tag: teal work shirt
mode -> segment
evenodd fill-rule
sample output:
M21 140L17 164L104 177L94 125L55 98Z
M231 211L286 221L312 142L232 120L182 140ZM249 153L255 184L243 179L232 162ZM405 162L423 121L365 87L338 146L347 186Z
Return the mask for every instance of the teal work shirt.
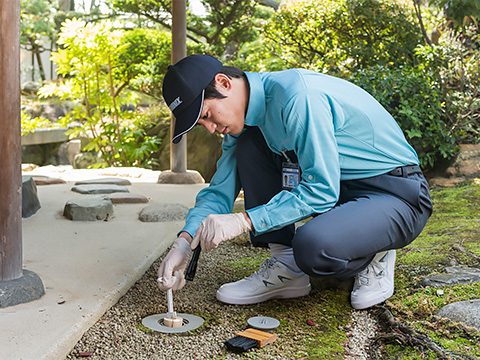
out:
M409 145L395 120L371 95L355 85L338 78L302 69L293 69L278 72L264 73L246 73L250 88L250 93L245 125L259 127L270 149L281 156L282 149L293 150L297 156L302 173L300 185L290 191L280 191L266 204L247 210L256 235L275 230L315 214L323 213L334 207L339 198L340 181L372 177L386 173L400 166L418 164L418 158L413 148ZM210 214L231 213L241 186L236 169L235 147L238 136L225 135L222 147L223 153L217 164L217 170L208 187L199 192L194 209L190 209L183 230L193 235L204 218Z

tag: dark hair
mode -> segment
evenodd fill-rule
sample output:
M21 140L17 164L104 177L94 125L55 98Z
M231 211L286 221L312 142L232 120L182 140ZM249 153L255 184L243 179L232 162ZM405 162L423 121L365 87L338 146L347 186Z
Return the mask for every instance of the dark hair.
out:
M225 75L231 79L234 78L242 78L247 80L245 73L240 69L235 67L229 66L222 66L219 72ZM226 97L216 90L215 77L207 86L205 89L204 99L222 99Z

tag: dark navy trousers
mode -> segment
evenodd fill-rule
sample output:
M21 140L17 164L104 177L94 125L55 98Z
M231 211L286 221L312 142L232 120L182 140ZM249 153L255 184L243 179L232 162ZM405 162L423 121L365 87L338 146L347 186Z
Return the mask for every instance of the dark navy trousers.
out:
M343 280L353 276L365 268L377 252L401 248L409 244L420 234L432 212L428 183L422 174L395 176L386 174L369 178L340 182L340 198L335 207L325 213L316 215L304 225L296 230L293 224L278 230L256 236L250 234L253 246L267 247L269 243L278 243L293 247L295 260L299 268L308 275L316 277L332 277ZM255 127L249 127L238 139L236 153L238 172L244 192L245 206L246 210L266 203L276 194L282 190L282 164L285 160L284 156L276 154L269 149L259 129ZM297 157L293 152L288 152L288 157L296 163Z

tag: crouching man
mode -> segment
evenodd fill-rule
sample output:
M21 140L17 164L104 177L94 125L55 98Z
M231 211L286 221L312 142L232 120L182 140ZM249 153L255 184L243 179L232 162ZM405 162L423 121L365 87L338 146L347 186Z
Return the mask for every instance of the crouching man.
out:
M202 125L208 132L223 134L223 152L209 187L202 190L197 197L195 207L189 211L185 226L159 268L160 289L179 289L185 284L184 273L192 249L200 246L203 251L213 250L221 243L249 231L253 246L270 248L271 255L254 274L238 281L222 285L217 292L218 300L231 304L252 304L275 298L292 298L307 295L310 291L310 277L332 277L341 281L356 277L350 303L357 309L368 308L392 296L394 289L395 250L408 245L420 234L432 212L428 185L419 166L418 157L392 116L369 94L355 85L341 79L303 69L293 69L277 72L251 73L232 67L222 66L221 62L209 55L191 55L170 67L163 82L163 95L176 120L173 142L178 142L194 125ZM233 204L242 187L244 191L245 212L232 214ZM296 229L295 223L310 217L310 221Z

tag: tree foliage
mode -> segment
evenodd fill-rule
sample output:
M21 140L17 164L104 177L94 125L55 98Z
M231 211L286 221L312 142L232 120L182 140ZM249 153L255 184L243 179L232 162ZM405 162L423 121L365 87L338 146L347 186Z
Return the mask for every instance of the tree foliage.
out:
M447 120L448 128L460 135L456 137L459 142L476 143L480 138L480 76L480 49L473 49L466 47L462 39L451 34L436 46L424 46L417 48L417 54L420 60L419 68L424 69L433 75L438 86L444 106L444 115Z
M273 71L291 67L302 67L333 74L356 82L374 95L396 118L409 140L416 148L423 166L434 166L436 159L453 157L458 142L478 142L480 134L480 46L478 40L479 0L359 0L285 1L277 8L279 2L272 0L200 0L206 10L205 15L187 13L187 53L208 53L218 57L225 63L250 71ZM70 118L85 119L83 130L95 136L89 148L102 151L111 164L127 164L135 146L145 149L145 134L130 134L133 114L121 112L122 106L134 100L125 96L127 86L161 99L161 84L171 57L171 0L107 0L117 14L135 14L148 29L140 28L119 33L111 25L78 25L74 31L64 28L63 49L54 57L59 66L59 71L71 77L54 88L45 88L44 92L79 99L77 111ZM55 0L21 0L32 7L25 6L24 13L46 14L46 5ZM445 27L434 16L442 12L432 7L443 9ZM440 40L433 42L429 34L439 28ZM98 17L87 15L83 18L97 23ZM55 12L57 20L71 15ZM33 31L45 35L47 31L39 28ZM65 39L66 31L70 37L69 44ZM95 31L103 35L92 35Z
M129 44L122 41L124 31L114 29L112 22L103 22L95 25L76 19L65 21L60 34L58 43L64 47L52 55L53 61L57 64L59 73L69 77L58 84L52 83L39 90L39 94L44 97L57 96L63 99L76 100L75 108L72 113L67 115L65 120L82 120L82 127L72 130L73 135L83 135L91 140L84 150L101 152L103 161L98 166L112 166L116 165L129 166L136 165L151 166L153 162L147 156L158 148L159 139L147 136L144 129L145 125L142 115L128 110L129 105L136 100L123 91L129 80L129 66L120 61Z
M443 8L446 19L449 23L456 31L463 30L470 25L474 24L478 27L478 21L480 21L480 0L430 0L429 3L436 6Z
M45 73L41 57L41 53L45 51L44 44L46 41L54 42L56 35L56 28L54 20L54 16L57 10L56 5L57 2L53 0L21 0L21 34L20 39L22 47L34 54L38 64L40 73L41 79L45 81Z
M208 52L218 56L231 56L236 54L242 44L252 41L258 35L256 31L257 26L256 21L261 20L258 16L258 3L251 0L201 0L207 14L200 16L187 11L187 38L201 47L203 43L207 46ZM110 0L113 9L120 13L136 14L162 26L167 29L171 29L171 0Z
M352 71L377 64L392 66L414 63L414 49L421 41L421 34L416 24L413 9L405 3L392 0L328 0L315 2L306 0L292 2L281 8L265 28L267 37L274 42L273 51L290 66L311 68L320 71L335 72Z
M164 76L171 61L171 36L169 32L165 31L159 31L151 29L138 28L133 30L125 32L122 39L125 49L119 56L119 71L122 75L124 83L144 93L159 99L161 98L161 85Z
M408 140L418 153L422 168L434 166L439 157L448 159L454 155L456 151L455 139L460 135L460 129L453 126L446 115L441 89L436 77L426 69L410 66L400 67L395 69L377 65L351 74L350 80L372 94L393 116L403 130Z

